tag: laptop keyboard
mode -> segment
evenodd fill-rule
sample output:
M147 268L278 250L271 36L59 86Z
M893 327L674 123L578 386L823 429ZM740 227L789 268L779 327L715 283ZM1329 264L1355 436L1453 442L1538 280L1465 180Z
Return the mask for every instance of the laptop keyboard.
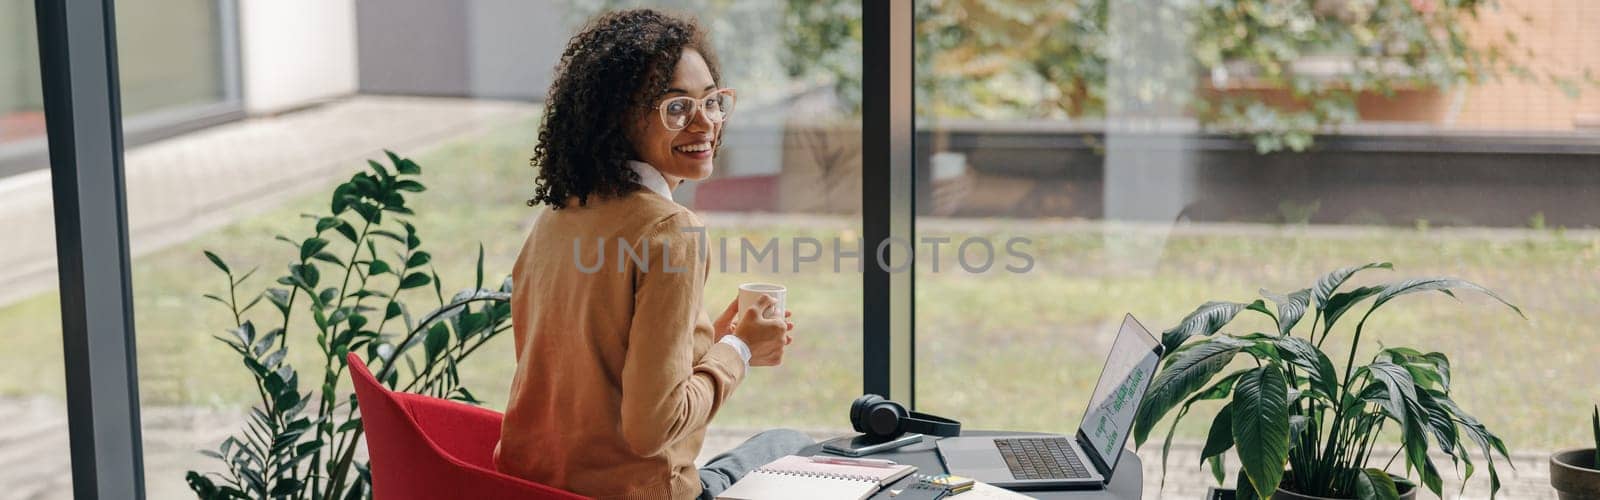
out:
M1090 477L1088 470L1083 464L1067 438L1023 438L997 439L993 441L1016 479L1073 479Z

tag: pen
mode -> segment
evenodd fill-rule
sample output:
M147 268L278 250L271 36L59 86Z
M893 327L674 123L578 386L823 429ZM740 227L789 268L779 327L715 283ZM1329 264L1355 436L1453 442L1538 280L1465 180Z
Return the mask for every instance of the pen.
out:
M819 463L839 465L846 465L885 468L892 467L898 465L896 462L890 460L840 457L822 456L811 456L810 459L813 463Z

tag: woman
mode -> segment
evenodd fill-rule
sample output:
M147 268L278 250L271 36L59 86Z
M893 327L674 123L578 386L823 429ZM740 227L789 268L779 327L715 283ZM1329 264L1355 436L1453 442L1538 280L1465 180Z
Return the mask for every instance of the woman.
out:
M693 213L672 201L669 193L683 182L708 177L735 92L721 87L717 62L702 29L694 22L647 9L602 14L569 42L557 67L532 162L540 169L531 203L550 207L537 219L514 268L513 319L518 363L495 461L503 472L586 495L604 498L712 498L751 469L811 444L802 433L780 430L763 433L697 471L694 465L709 422L752 367L779 365L794 324L762 313L775 304L768 297L743 312L732 301L713 322L704 313L700 299L709 267L709 251L703 251L704 227Z

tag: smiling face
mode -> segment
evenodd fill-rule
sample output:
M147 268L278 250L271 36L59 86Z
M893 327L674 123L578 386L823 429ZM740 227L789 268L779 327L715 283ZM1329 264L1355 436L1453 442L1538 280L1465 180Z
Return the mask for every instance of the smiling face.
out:
M670 130L663 122L658 106L663 100L683 96L703 98L717 89L715 80L703 57L694 49L685 49L678 61L669 83L667 93L649 104L651 108L643 109L633 118L628 137L639 160L652 165L666 177L669 185L674 188L683 180L701 180L711 175L713 168L714 147L723 125L709 120L703 111L694 112L686 126L679 130Z

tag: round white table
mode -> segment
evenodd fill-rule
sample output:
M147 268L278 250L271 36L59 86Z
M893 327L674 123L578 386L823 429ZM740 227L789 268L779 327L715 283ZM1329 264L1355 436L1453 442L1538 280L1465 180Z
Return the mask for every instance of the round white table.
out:
M1056 499L1139 499L1142 493L1142 462L1136 454L1125 451L1112 475L1112 481L1103 489L1091 490L1039 491L1024 491L1018 492L1041 500ZM937 438L925 436L921 442L885 452L870 455L864 458L888 459L903 464L916 465L918 474L939 474L948 473L938 455L936 443ZM871 497L875 499L893 499L887 490L904 488L916 482L914 478L907 476ZM1035 433L973 430L962 432L963 436L1027 435ZM824 455L837 455L822 450L822 443L817 443L798 452L799 456Z

